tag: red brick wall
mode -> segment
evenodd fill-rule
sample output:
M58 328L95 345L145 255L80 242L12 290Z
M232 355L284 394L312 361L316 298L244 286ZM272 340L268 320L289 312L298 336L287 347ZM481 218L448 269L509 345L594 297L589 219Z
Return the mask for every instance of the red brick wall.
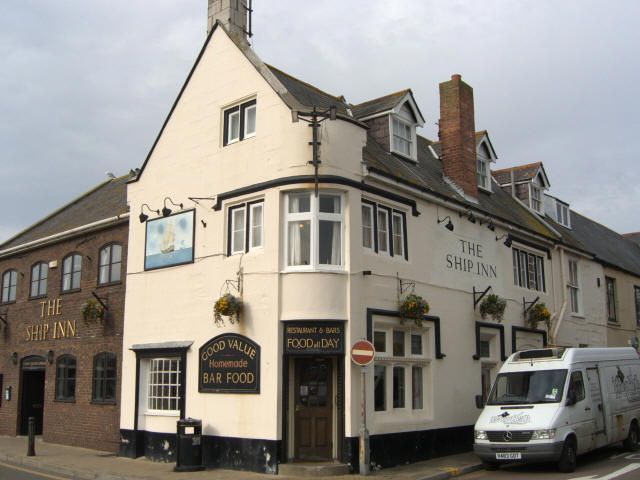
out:
M474 114L473 89L461 80L460 75L453 75L451 80L440 84L440 130L439 134L442 147L442 161L444 175L452 180L463 189L465 193L477 199L477 173Z
M49 349L54 352L53 364L47 363L45 369L45 391L43 421L43 439L48 442L72 445L117 452L119 445L119 416L124 302L128 225L122 224L86 234L0 260L0 275L8 269L16 269L18 273L16 303L0 304L0 313L6 313L8 327L3 324L0 333L0 372L3 376L3 396L0 406L0 434L14 435L19 434L21 360L30 355L46 356ZM114 404L92 403L93 357L100 352L111 352L117 356L116 400ZM122 245L122 258L121 283L107 286L98 286L99 249L112 241ZM76 386L74 402L55 401L56 359L64 353L76 356ZM80 291L61 293L62 259L72 251L83 255ZM48 271L47 294L45 298L29 299L32 265L40 261L50 262L57 259L58 267ZM81 305L93 297L92 291L102 298L107 298L108 314L103 322L86 323L81 314ZM63 338L53 338L53 322L62 322L66 325L68 321L75 324L75 337L70 334ZM28 340L27 327L46 325L50 326L45 339ZM55 302L60 299L60 315L48 315L46 304L43 317L42 302ZM7 385L12 387L11 401L4 400L4 389ZM14 365L10 357L12 352L18 352L18 364Z

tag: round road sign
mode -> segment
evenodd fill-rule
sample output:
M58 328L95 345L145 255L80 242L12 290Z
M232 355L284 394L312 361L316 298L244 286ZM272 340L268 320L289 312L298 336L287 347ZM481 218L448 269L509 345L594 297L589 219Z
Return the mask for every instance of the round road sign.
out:
M368 341L364 340L360 340L353 345L351 351L351 355L352 361L356 364L360 366L364 366L368 365L372 362L374 358L375 352L374 346Z

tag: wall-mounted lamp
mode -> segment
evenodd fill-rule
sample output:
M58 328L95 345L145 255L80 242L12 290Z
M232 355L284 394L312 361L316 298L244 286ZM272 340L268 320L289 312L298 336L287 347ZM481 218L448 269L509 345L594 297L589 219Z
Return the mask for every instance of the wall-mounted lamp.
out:
M49 364L52 364L54 359L54 354L53 350L48 350L46 354L47 356L47 360Z
M5 389L4 396L5 396L5 400L10 401L11 399L11 386L7 386Z
M202 219L201 218L201 222L203 226L203 228L206 228L207 227L207 223Z
M140 223L143 223L147 221L149 217L145 214L143 212L145 205L150 212L154 212L159 215L160 213L159 209L153 210L148 204L144 203L141 207L141 212L139 216Z
M178 204L172 201L173 200L169 197L165 197L164 202L164 206L162 210L162 214L165 218L171 214L172 210L167 207L166 205L167 199L174 206L178 206L182 209L184 204L180 203Z
M493 220L490 220L487 226L487 228L491 231L495 231L495 224L491 221Z
M14 365L17 365L18 361L18 354L17 352L13 352L11 355L11 360Z
M452 224L450 216L446 215L443 219L437 219L437 223L439 224L443 222L448 219L449 219L447 223L445 226L449 231L453 231L454 229L454 225Z
M505 234L501 236L500 237L496 236L495 240L498 241L506 237L505 241L502 243L506 246L510 248L512 244L512 240L509 234Z
M476 223L476 218L471 211L472 210L467 210L467 211L460 213L459 216L462 217L466 215L469 222L474 223Z

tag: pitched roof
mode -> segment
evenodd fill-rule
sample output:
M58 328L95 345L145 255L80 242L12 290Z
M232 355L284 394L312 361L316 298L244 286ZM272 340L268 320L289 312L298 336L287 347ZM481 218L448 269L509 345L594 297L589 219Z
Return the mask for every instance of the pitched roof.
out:
M622 236L631 241L633 241L639 244L640 244L640 232L633 232L635 233L631 233L623 234Z
M21 245L102 220L117 216L127 212L126 193L126 185L129 175L110 180L100 184L74 200L45 217L0 245L0 251Z
M364 118L379 113L387 111L392 109L403 99L406 94L411 92L410 88L371 100L355 105L350 106L355 118Z
M520 227L532 233L536 233L553 239L557 238L556 234L543 223L532 213L494 183L491 194L482 190L478 190L478 204L472 204L468 202L451 186L444 179L441 161L431 153L430 147L435 149L438 145L423 137L418 136L418 163L411 162L385 151L376 141L369 137L363 151L363 159L369 171L429 193L484 213L492 217Z
M542 165L541 161L534 163L497 170L492 170L491 173L498 184L503 185L511 184L511 172L513 172L515 182L526 181L533 179L537 174Z
M624 270L640 277L640 246L614 231L598 223L571 210L571 232L588 250L595 254L596 258L611 266Z

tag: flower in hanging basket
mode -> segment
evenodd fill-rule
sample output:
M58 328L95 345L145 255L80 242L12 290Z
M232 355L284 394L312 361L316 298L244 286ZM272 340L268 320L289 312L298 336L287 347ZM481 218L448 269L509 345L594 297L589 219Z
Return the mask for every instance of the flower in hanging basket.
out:
M228 293L226 293L215 302L214 311L215 322L217 326L224 325L223 316L228 316L231 323L234 323L239 320L239 315L242 309L243 304L241 299Z
M545 303L537 303L530 309L528 317L529 323L532 328L536 328L539 322L544 322L546 325L548 331L550 328L550 321L551 315L546 307Z
M423 316L429 312L429 303L420 296L411 293L399 302L399 307L401 322L403 322L407 319L413 319L418 326L422 325Z
M97 320L102 321L105 313L104 308L100 303L94 300L89 300L83 304L81 308L81 312L85 321L88 322L92 322Z
M494 321L501 322L503 319L504 314L507 304L506 300L502 299L498 295L494 294L490 294L480 303L480 312L483 319L485 319L487 315L491 316Z

